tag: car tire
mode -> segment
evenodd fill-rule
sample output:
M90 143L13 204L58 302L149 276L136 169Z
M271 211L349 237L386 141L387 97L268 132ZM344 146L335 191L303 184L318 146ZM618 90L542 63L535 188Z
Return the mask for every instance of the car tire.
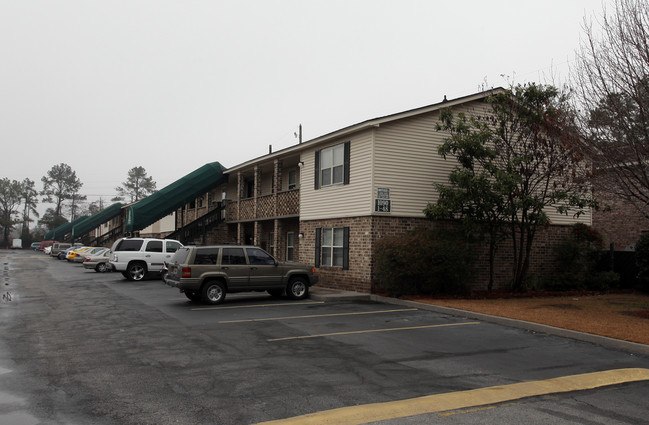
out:
M95 271L101 273L102 273L106 272L108 268L107 267L106 263L98 263L96 267L95 266Z
M305 279L299 277L291 279L286 289L287 294L289 298L295 300L299 300L307 298L309 291L309 287Z
M185 291L184 293L187 298L193 302L197 302L201 301L201 295L194 291Z
M272 297L276 298L280 298L283 294L283 290L281 289L271 289L267 290L268 295L269 293Z
M147 269L145 264L141 262L134 262L129 264L126 271L127 275L127 279L133 281L139 281L143 279L147 273Z
M204 284L201 290L201 294L203 302L214 305L222 303L225 300L226 292L225 284L220 281L212 280L214 281L209 281Z

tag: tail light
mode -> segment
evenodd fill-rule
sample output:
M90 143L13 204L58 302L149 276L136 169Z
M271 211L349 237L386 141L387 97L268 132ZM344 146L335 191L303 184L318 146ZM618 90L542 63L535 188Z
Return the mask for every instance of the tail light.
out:
M191 278L191 268L189 267L183 267L181 271L181 277L184 278Z

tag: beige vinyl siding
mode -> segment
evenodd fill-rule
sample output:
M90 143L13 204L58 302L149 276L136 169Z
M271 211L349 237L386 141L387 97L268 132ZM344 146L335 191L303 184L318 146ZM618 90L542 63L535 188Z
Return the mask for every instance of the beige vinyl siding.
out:
M577 218L573 217L573 212L566 215L559 214L556 210L556 208L551 207L545 209L545 213L548 215L551 224L556 225L570 225L578 222L590 225L592 224L592 214L589 210L587 213L581 215Z
M383 125L376 131L375 142L375 168L373 197L377 188L389 188L391 201L391 216L424 217L423 210L429 202L437 200L437 193L432 183L446 183L448 175L455 165L453 161L445 161L437 154L437 149L444 139L445 135L435 130L438 120L439 112L435 112Z
M448 184L448 175L457 165L452 156L444 160L437 152L438 148L448 136L448 133L435 131L439 120L439 112L437 111L382 125L376 130L374 154L374 173L372 197L374 197L377 188L390 188L391 213L378 215L413 217L424 217L423 210L429 202L436 202L438 195L432 183ZM586 214L576 219L571 214L567 216L558 214L555 208L547 208L546 212L553 224L572 224L578 221L589 225L591 221L590 214ZM488 111L488 106L482 103L475 102L454 108L454 113L478 114L483 115Z
M365 216L369 214L372 201L371 193L372 161L372 130L367 130L339 140L335 140L304 151L301 158L304 164L300 171L300 220L308 220L341 217ZM342 143L350 141L350 184L344 185L333 185L314 190L315 156L315 151Z

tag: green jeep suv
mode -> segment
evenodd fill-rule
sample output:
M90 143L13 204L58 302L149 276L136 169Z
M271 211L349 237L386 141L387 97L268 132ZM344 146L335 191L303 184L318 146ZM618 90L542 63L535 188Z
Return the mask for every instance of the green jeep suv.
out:
M231 245L213 245L211 246L186 246L178 249L167 265L168 272L164 280L168 285L178 288L192 301L202 301L209 304L218 304L223 302L227 292L265 291L274 296L286 295L292 299L303 299L308 296L309 287L317 283L318 277L313 266L292 262L283 262L275 260L272 256L260 248L253 246Z

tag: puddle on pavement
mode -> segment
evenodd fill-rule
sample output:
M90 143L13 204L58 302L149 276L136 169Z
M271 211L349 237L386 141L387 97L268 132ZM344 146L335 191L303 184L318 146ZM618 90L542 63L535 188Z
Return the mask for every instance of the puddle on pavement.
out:
M7 414L0 414L0 424L23 425L36 425L40 423L38 419L26 412L14 412Z
M9 393L0 391L0 404L24 404L24 399L21 398L13 395ZM0 423L6 423L1 421L0 421Z

